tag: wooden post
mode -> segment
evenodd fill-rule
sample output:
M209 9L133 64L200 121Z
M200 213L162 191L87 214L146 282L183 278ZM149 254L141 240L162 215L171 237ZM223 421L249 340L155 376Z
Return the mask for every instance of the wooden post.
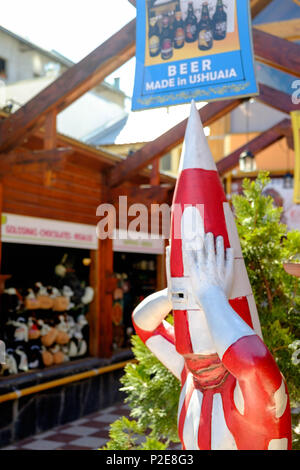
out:
M45 132L44 139L44 150L52 150L56 148L57 142L57 110L53 109L46 115L44 125ZM52 183L52 171L49 167L44 174L44 184L46 187L50 187Z
M94 299L90 307L89 317L90 329L90 355L98 357L110 357L112 352L112 321L111 317L112 307L112 293L109 280L112 275L113 267L113 261L112 240L109 239L105 240L98 240L98 250L91 251L91 260L90 283L95 291Z
M231 199L232 187L232 174L231 172L227 175L226 180L226 196L230 199Z
M152 168L150 180L150 184L154 186L159 185L160 183L160 174L159 169L160 163L160 159L157 159L152 162Z
M2 227L2 220L3 202L3 185L1 180L0 183L0 274L1 272L2 252L2 233L1 231Z
M165 252L164 254L158 255L157 256L157 287L156 285L157 290L161 290L166 288L167 286L166 274L165 265L166 261Z

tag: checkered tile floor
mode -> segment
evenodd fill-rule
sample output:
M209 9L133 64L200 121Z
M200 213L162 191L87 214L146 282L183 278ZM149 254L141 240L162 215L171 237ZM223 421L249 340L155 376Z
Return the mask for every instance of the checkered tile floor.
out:
M123 416L129 417L130 409L125 403L120 403L75 421L31 437L0 449L1 450L95 450L105 445L109 438L109 434L110 424L120 417ZM172 444L169 449L181 449L181 446Z
M31 437L6 447L1 448L0 450L95 450L105 445L109 438L108 432L111 423L122 416L129 416L129 407L122 403L116 405L92 414L78 420Z

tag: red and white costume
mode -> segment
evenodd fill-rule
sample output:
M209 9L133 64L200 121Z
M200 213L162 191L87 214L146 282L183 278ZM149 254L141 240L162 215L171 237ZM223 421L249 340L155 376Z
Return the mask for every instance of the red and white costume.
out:
M244 450L291 449L291 419L287 387L276 363L261 339L261 330L254 299L243 259L234 219L218 176L216 168L207 143L196 107L193 103L187 128L179 176L174 195L170 250L167 265L169 289L151 295L136 308L133 314L133 321L137 333L152 352L182 383L178 412L178 434L185 450ZM197 282L197 270L193 278L187 266L185 248L192 238L189 233L192 227L203 240L211 234L224 244L225 249L231 247L233 254L233 277L232 288L226 294L221 285L222 279L217 282L202 270L198 300L193 288ZM222 262L217 252L217 262L211 249L211 239L209 239L210 251L207 262L211 265ZM174 313L174 327L163 320L172 309ZM175 211L182 215L176 218Z

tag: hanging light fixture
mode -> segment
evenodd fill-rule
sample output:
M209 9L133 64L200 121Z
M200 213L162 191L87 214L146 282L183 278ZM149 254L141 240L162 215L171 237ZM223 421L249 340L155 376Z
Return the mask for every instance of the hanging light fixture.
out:
M256 170L256 166L255 157L253 153L248 149L247 149L240 154L239 163L239 167L241 172L252 172ZM247 145L248 147L249 139L249 118L250 114L249 109L250 100L249 99L246 103L246 127Z
M294 183L293 179L293 175L289 171L284 175L283 180L283 188L288 189L292 189L293 187L293 183Z
M253 153L251 151L247 150L246 150L240 154L239 163L240 171L245 172L251 172L255 171L256 167L255 157Z

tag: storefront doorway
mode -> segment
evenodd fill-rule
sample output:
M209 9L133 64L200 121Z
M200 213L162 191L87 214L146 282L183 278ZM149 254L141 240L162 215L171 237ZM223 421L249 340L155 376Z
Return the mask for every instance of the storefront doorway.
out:
M157 283L157 255L153 254L114 252L114 273L117 278L117 286L113 295L113 310L112 314L113 324L113 345L114 349L130 347L130 338L132 333L134 333L131 317L134 308L147 296L156 291Z

